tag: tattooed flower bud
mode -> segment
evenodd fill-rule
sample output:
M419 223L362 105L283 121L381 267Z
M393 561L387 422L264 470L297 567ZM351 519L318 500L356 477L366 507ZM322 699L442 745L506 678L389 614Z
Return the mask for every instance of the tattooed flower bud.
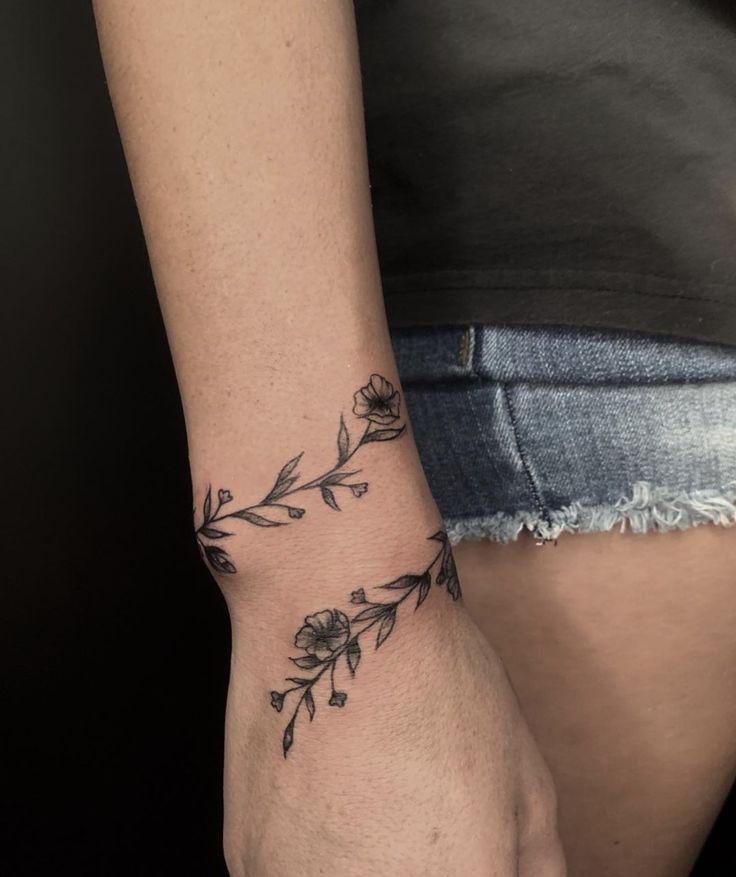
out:
M377 374L373 374L369 383L354 394L354 401L353 412L357 417L364 418L379 425L386 426L396 421L399 417L400 399L399 394L391 383L383 377Z
M366 493L368 489L368 483L366 482L350 485L349 485L352 492L355 497L359 497Z
M350 601L353 604L361 604L366 602L366 596L365 591L363 587L351 592Z
M284 703L284 699L285 697L283 693L276 691L270 691L271 701L271 706L275 709L280 712L282 710Z
M233 499L232 495L229 490L221 489L218 492L218 499L220 504L224 504L231 501Z
M322 661L327 659L338 649L347 643L350 631L348 618L344 613L336 609L326 609L306 617L304 626L297 632L295 639L295 646L318 658Z
M333 691L329 701L329 706L343 707L347 699L347 693L337 691Z

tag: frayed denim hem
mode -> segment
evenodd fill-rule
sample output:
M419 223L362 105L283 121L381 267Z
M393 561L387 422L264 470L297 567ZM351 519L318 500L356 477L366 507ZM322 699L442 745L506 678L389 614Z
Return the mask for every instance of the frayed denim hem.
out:
M612 504L588 506L576 502L560 509L541 512L495 513L491 515L466 519L446 519L445 524L451 543L456 544L463 539L478 540L486 538L502 543L516 540L521 532L527 530L540 541L555 541L563 532L580 533L604 532L617 528L622 532L628 529L635 533L662 532L685 529L707 523L729 526L736 524L736 482L721 490L697 490L689 492L677 492L642 481L634 482L631 497L623 497Z

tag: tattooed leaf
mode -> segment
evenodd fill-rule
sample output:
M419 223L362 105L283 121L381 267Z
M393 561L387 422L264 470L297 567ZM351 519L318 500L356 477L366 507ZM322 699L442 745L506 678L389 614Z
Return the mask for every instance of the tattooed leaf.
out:
M376 641L376 649L378 649L388 637L392 631L396 620L396 610L393 606L391 610L381 622L379 628Z
M288 461L280 471L277 477L276 483L280 483L292 474L294 470L303 456L303 451L289 461Z
M340 420L340 424L337 441L338 453L338 461L340 465L348 456L349 452L349 434L342 415L341 413Z
M230 560L228 555L223 549L216 546L204 545L203 548L207 560L214 569L219 572L231 574L236 572L236 569Z
M447 533L443 530L439 530L434 534L427 539L432 540L442 543L447 543Z
M305 513L305 509L301 508L293 507L288 507L288 514L290 518L294 519L298 519L302 517Z
M424 576L410 575L404 575L393 581L381 586L381 588L399 590L408 589L416 586Z
M455 589L459 595L459 583L457 580L457 571L453 554L448 546L445 552L443 559L440 575L447 584L448 592L453 593L451 589Z
M286 680L287 681L295 683L297 685L302 686L308 685L313 682L313 679L308 678L296 677L287 677Z
M333 491L326 487L321 487L321 494L323 499L326 504L335 510L339 511L340 509L335 498Z
M304 698L305 705L309 713L310 721L314 718L314 716L316 709L314 699L311 690L307 690L305 693Z
M211 512L212 496L212 489L210 484L204 500L203 509L203 515L205 523L209 521Z
M321 664L320 659L313 655L308 655L303 657L291 658L290 659L296 666L302 669L311 669Z
M359 663L361 655L361 649L356 639L350 642L346 651L346 657L348 666L352 675L354 675Z
M298 480L297 477L289 477L274 486L270 492L264 500L265 503L278 499L288 492L292 485Z
M452 576L447 583L447 589L453 600L457 600L461 597L461 592L459 580L457 576Z
M371 604L369 607L361 611L352 619L352 623L371 620L375 619L387 613L392 608L392 604Z
M450 588L450 583L453 578L457 579L457 570L455 566L455 559L452 554L449 544L445 544L444 553L442 557L442 565L436 579L436 584L441 585L447 584L448 591Z
M371 442L392 440L399 437L405 431L405 425L399 428L381 429L369 432L365 435L361 443L362 444Z
M265 503L279 498L285 494L298 479L298 476L290 477L303 456L303 452L298 455L287 462L279 472L273 486L268 494L263 501Z
M423 579L419 587L419 590L416 608L419 608L428 595L431 588L431 578L428 573Z
M294 731L295 717L291 719L284 732L282 743L284 757L286 757L293 743Z
M247 509L242 509L231 514L231 516L244 520L252 524L262 527L272 527L283 526L285 523L270 520Z
M210 527L204 526L200 528L200 533L208 538L213 539L218 539L223 538L232 534Z

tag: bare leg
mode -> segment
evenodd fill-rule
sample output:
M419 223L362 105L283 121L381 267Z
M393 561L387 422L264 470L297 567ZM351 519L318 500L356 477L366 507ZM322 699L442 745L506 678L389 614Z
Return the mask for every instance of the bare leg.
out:
M528 720L557 783L560 829L571 877L677 877L688 874L733 779L736 752L736 529L703 526L685 532L642 535L613 533L565 536L555 545L535 546L529 537L511 545L465 541L456 551L466 602L474 618L503 659Z

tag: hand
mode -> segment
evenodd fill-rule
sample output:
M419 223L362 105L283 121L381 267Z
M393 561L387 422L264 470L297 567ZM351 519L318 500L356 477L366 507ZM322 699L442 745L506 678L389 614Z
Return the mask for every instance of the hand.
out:
M520 712L501 664L460 603L435 583L440 567L433 568L431 589L415 613L421 583L396 610L391 632L376 651L374 642L383 621L378 617L352 623L366 603L345 606L351 634L362 629L359 664L353 677L345 655L346 635L338 615L319 644L309 629L295 637L321 663L310 669L285 667L284 656L299 656L293 636L270 632L286 612L283 601L276 612L261 590L249 599L244 613L231 603L234 634L232 674L227 724L225 849L231 877L316 877L320 875L407 877L552 877L564 873L556 832L552 783ZM285 682L286 696L280 686L285 673L297 679L311 678L325 670L310 690L311 706L305 705L304 689ZM401 598L408 588L368 593L369 598L393 603ZM284 733L297 709L285 758L283 752ZM276 689L278 712L268 708L268 689ZM323 633L331 621L327 616L312 621ZM330 654L342 650L333 663Z

